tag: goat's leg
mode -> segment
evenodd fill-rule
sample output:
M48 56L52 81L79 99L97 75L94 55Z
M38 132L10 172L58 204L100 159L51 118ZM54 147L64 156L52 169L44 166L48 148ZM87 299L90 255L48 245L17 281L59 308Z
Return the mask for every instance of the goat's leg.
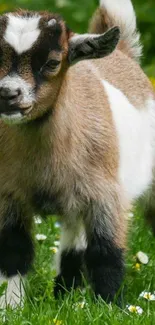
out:
M23 278L27 273L32 263L34 253L33 244L31 236L31 230L30 223L26 220L19 202L17 202L10 197L1 199L1 204L0 211L1 215L0 224L0 282L7 281L7 286L6 290L4 294L0 299L0 307L4 307L9 304L13 307L22 302L22 298L24 293L23 286Z
M86 224L88 245L85 254L85 261L87 269L88 277L91 283L96 296L100 296L107 302L113 301L115 296L119 289L123 279L124 271L124 266L123 255L124 251L122 242L124 242L124 236L125 226L122 225L123 221L114 219L119 216L114 216L110 208L106 207L103 205L95 203L92 203L91 211L89 211L89 216L86 220ZM122 223L119 225L120 221Z
M84 228L80 226L78 227L72 228L66 225L62 226L62 231L60 243L60 247L59 251L57 255L57 262L56 260L57 268L57 276L55 280L54 294L56 298L60 293L63 294L67 291L69 291L73 288L75 288L82 284L82 273L81 275L83 264L83 260L84 252L86 248L86 244Z

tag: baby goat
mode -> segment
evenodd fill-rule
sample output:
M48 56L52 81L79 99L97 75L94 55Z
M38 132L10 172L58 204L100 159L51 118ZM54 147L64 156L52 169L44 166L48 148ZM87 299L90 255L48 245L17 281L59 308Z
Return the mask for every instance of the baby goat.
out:
M64 291L64 286L69 290L81 283L81 273L84 264L95 294L108 301L112 301L121 284L124 272L124 252L126 244L127 223L125 215L134 199L140 196L148 187L152 181L152 172L154 157L153 143L155 136L155 98L151 84L135 60L140 54L141 48L138 42L139 37L136 33L136 23L135 14L130 0L101 0L101 7L95 15L90 28L93 34L75 35L60 17L47 12L36 12L20 11L0 16L0 192L0 267L2 279L8 278L7 303L14 305L20 302L17 292L19 285L19 272L23 277L28 272L33 261L34 252L32 234L33 214L38 213L42 215L57 214L62 216L62 231L60 248L57 261L57 274L54 291L55 296Z

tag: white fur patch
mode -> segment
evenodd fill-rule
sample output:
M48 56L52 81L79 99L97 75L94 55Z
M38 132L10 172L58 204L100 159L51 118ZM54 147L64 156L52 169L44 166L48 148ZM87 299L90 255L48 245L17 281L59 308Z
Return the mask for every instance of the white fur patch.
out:
M153 145L155 137L155 114L152 114L155 109L155 102L151 99L144 103L144 107L136 108L132 105L124 94L106 81L104 79L102 82L107 93L109 99L110 105L113 115L114 121L116 126L117 134L119 142L120 158L119 174L121 182L126 193L129 199L134 199L141 195L147 188L151 182L152 178L152 172L154 156L154 147Z
M26 108L33 106L35 99L35 97L31 84L30 84L16 74L15 74L11 76L7 76L0 80L0 87L8 88L12 90L15 90L19 88L21 89L21 93L22 99L21 97L20 104L21 108L24 107L28 107ZM19 112L20 113L15 113L15 112L10 115L3 113L0 115L0 119L1 117L5 123L10 124L17 124L25 121L25 117Z
M41 17L37 15L33 17L28 17L14 16L13 14L9 14L7 15L8 19L8 23L4 36L5 41L14 48L15 51L19 54L25 52L31 48L38 38L40 34L40 31L38 27L40 18Z
M127 25L134 30L135 30L136 26L136 18L132 3L130 0L100 0L100 6L106 8L107 12L113 17L118 20L118 18Z
M12 74L14 75L7 76L0 80L0 87L7 88L11 89L16 91L19 87L20 88L22 93L22 97L21 104L24 106L29 106L33 103L35 98L34 97L34 93L32 89L32 86L22 78L16 74Z
M60 272L60 264L61 256L62 252L67 250L68 251L71 249L75 249L75 251L83 251L85 250L87 246L86 235L84 227L79 221L79 225L77 221L77 224L75 225L74 223L75 228L71 228L67 227L67 225L62 228L61 238L60 241L60 245L59 250L56 256L56 266L57 274L61 273Z
M21 279L18 275L11 278L10 279L6 278L2 275L0 275L0 284L4 283L2 282L7 282L7 288L3 295L0 298L0 308L4 308L8 306L8 305L13 308L14 308L18 305L23 305L24 292L23 283L23 279Z

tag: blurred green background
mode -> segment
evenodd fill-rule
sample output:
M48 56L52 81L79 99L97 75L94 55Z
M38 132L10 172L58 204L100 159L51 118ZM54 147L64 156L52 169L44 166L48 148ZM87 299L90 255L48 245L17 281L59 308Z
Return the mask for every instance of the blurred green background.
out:
M75 31L81 33L87 31L88 22L98 4L98 0L32 0L0 0L0 13L12 10L16 8L26 8L34 10L47 10L60 13L64 18L70 27ZM142 35L142 40L144 47L142 63L145 70L150 77L155 77L155 0L133 0L137 15L138 27Z

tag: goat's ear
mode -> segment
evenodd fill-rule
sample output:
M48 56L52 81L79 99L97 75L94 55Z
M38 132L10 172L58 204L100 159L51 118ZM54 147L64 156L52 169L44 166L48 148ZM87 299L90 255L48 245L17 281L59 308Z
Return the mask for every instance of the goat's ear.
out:
M99 34L87 34L72 36L69 41L69 47L68 60L70 64L73 64L77 62L77 61L89 59L100 58L108 55L113 52L116 47L119 40L120 34L119 28L117 27L113 27L103 34L97 35Z

